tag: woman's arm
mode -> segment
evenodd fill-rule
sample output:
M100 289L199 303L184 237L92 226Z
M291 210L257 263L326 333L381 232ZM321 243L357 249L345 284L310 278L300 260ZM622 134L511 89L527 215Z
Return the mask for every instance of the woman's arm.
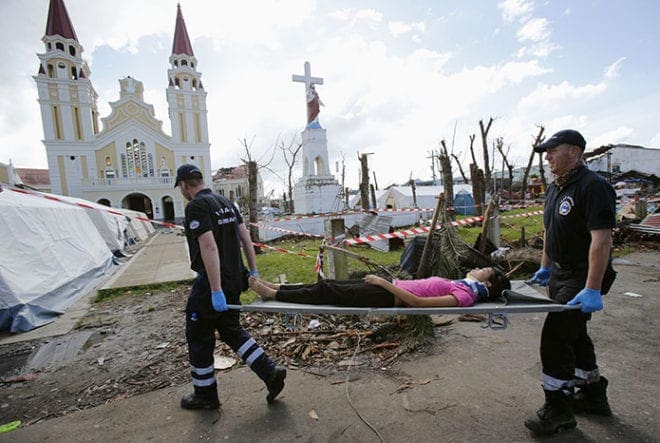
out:
M453 294L449 294L435 297L419 297L402 288L396 286L387 280L377 276L369 274L364 279L365 283L382 287L399 299L406 305L412 307L455 307L459 306L457 298Z

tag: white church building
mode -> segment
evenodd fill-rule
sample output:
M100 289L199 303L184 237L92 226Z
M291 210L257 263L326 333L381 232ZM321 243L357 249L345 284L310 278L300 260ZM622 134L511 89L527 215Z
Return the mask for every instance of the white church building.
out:
M163 131L162 122L156 118L153 106L143 100L143 83L129 76L120 80L120 99L110 104L111 114L100 119L97 106L98 96L90 79L90 68L82 57L83 50L62 0L50 0L46 31L42 39L46 51L37 55L40 61L38 73L34 78L37 85L52 192L81 198L114 207L138 210L157 220L177 220L183 217L185 203L178 190L172 188L177 167L185 163L195 164L203 171L205 178L211 179L210 150L207 120L206 95L180 7L177 12L172 52L169 58L167 97L171 136Z

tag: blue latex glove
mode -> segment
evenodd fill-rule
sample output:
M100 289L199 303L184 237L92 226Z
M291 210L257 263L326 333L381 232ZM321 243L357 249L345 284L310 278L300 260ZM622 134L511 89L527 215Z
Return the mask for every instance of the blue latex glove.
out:
M259 277L259 273L257 269L253 269L249 271L249 276L254 277Z
M228 309L226 300L224 292L221 290L216 291L212 291L212 304L214 309L219 312L227 311Z
M578 293L573 299L567 302L567 305L575 305L581 302L581 311L585 313L590 313L601 310L603 307L602 298L600 290L591 289L586 287Z
M550 275L550 267L546 266L541 266L536 272L533 276L528 282L529 284L537 283L541 286L547 286Z

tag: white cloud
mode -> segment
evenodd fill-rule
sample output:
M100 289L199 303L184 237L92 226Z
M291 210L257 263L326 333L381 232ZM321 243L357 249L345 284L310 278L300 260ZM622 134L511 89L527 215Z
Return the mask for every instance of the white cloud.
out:
M551 33L548 20L544 18L533 18L528 21L518 30L517 35L519 41L522 42L528 41L537 42L541 42L547 40Z
M499 3L498 8L502 10L502 16L506 22L512 22L517 19L525 19L532 15L534 7L533 2L529 0L505 0Z
M424 22L417 22L413 23L401 21L388 21L388 27L389 31L394 37L398 37L409 32L414 31L419 33L423 33L427 30Z
M574 85L567 81L564 81L558 84L550 85L543 83L539 84L536 89L522 99L519 104L519 109L526 109L544 107L555 107L564 104L587 100L603 94L607 88L607 84L603 82L581 86Z
M622 126L615 129L606 132L601 134L593 139L588 141L588 145L590 145L592 149L609 144L613 144L630 142L634 133L634 129L626 126Z
M650 139L650 140L648 144L649 147L660 148L660 132L656 134Z
M621 57L615 62L611 65L606 68L605 70L605 74L604 74L607 79L611 79L619 76L621 66L626 59L626 57Z
M375 28L382 22L383 14L373 9L364 9L356 11L355 18L359 21L363 21L367 23L370 27Z

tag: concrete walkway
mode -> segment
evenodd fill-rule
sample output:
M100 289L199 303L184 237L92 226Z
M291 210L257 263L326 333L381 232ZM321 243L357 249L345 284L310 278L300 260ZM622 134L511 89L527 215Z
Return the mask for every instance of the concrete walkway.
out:
M194 278L195 274L190 268L187 244L184 235L178 230L172 231L157 231L138 252L125 263L100 289L112 289L152 284L182 281Z
M187 245L184 235L178 230L168 231L164 230L157 232L131 257L96 290L84 295L71 306L59 317L55 321L43 326L24 333L14 334L6 333L0 334L0 346L7 344L63 335L73 330L80 319L85 316L92 304L97 294L97 290L122 288L152 284L183 281L194 278L195 274L190 268Z

